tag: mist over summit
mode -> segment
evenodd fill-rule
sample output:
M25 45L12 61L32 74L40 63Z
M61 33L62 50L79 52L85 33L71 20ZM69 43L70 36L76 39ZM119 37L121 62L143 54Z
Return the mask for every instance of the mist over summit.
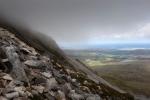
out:
M93 45L103 43L108 43L115 42L119 43L130 42L132 43L132 41L139 42L138 40L148 42L149 42L150 22L149 16L150 4L149 0L124 0L126 1L120 0L112 0L114 1L106 0L50 0L23 0L25 1L15 0L12 1L8 0L0 0L0 18L9 21L9 23L13 24L17 26L21 26L26 27L35 31L46 34L52 37L61 46L82 45L86 45L91 44Z

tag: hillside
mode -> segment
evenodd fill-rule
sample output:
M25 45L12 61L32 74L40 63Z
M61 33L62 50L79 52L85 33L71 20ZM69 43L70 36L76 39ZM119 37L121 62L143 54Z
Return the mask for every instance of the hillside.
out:
M86 66L80 62L68 56L57 46L56 42L49 37L42 35L44 34L36 33L36 34L31 32L27 33L27 31L23 31L19 29L17 30L10 27L1 28L0 29L0 91L1 97L0 95L0 100L134 100L133 96L126 92L118 88L113 86L103 79L98 76L90 69Z

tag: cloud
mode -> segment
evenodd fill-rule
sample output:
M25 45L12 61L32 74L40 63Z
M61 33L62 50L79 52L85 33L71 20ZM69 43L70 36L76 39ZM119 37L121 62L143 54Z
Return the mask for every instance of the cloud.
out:
M8 18L11 22L19 25L19 23L24 24L30 28L45 34L47 34L54 38L58 44L63 45L74 45L98 43L118 42L122 42L137 41L137 42L141 41L150 40L149 30L150 30L150 17L150 0L0 0L0 17Z
M150 23L148 23L146 24L139 29L138 32L140 37L143 38L149 38L150 40Z
M99 33L98 32L91 35L93 35L94 36L89 39L89 40L91 44L95 44L108 43L128 43L132 42L130 43L135 42L139 43L142 42L140 43L150 42L150 23L148 23L141 25L137 25L137 27L136 27L130 31L129 32L115 33L103 33L105 34Z

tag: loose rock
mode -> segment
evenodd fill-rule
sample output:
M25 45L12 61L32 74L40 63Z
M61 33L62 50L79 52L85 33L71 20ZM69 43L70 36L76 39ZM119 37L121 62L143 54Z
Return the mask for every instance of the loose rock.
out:
M19 93L17 92L13 92L11 93L5 94L6 98L9 99L15 98L19 97Z

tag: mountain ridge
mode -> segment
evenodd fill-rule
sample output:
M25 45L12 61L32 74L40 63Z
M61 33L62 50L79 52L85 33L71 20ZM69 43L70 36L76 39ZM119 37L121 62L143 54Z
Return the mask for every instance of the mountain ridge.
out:
M44 35L39 33L37 36L37 32L32 31L32 32L27 31L16 28L14 28L11 26L4 25L0 25L2 28L3 26L4 31L6 31L8 30L9 35L6 35L7 38L8 36L8 41L11 42L10 34L14 34L14 37L18 39L18 41L21 41L34 48L39 52L39 55L45 56L49 58L54 58L52 59L51 60L52 66L56 66L65 72L73 78L73 77L81 84L88 80L92 87L88 86L86 87L90 89L91 94L98 94L102 100L104 99L109 100L134 100L134 97L128 93L127 93L124 91L113 86L106 81L101 78L94 73L84 65L82 63L71 58L66 55L65 54L58 46L54 40L49 37L45 36ZM101 89L101 91L97 90L96 87L100 87ZM11 45L9 43L9 47L10 45L14 46L13 42ZM1 34L1 38L4 38L3 35ZM74 100L81 100L79 99L71 99ZM100 100L98 99L93 99L96 100ZM29 34L31 36L28 36ZM12 41L14 41L13 38ZM2 40L5 42L6 42L6 41ZM75 75L76 73L77 75L77 76ZM93 92L94 90L95 92L95 93ZM15 44L18 45L20 44ZM7 49L9 48L4 48ZM62 100L64 99L59 99ZM19 54L18 56L20 56ZM25 54L24 56L26 56ZM70 71L71 69L71 73ZM81 74L81 78L80 76ZM66 100L65 98L64 100ZM28 32L28 35L27 34ZM102 92L104 93L101 93Z

